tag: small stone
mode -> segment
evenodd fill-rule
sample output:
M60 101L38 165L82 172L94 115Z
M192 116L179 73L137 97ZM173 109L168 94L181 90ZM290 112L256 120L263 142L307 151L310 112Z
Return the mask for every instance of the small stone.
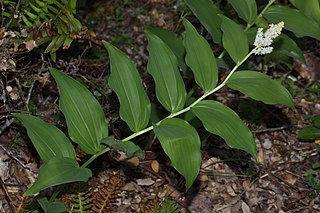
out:
M142 191L142 188L140 186L133 182L131 182L127 183L124 187L125 192L126 191L133 192L137 192Z
M137 179L137 184L141 186L150 186L154 184L156 182L150 178L146 178L144 179Z
M272 143L270 139L266 138L268 139L263 140L262 144L265 149L270 149L272 147Z

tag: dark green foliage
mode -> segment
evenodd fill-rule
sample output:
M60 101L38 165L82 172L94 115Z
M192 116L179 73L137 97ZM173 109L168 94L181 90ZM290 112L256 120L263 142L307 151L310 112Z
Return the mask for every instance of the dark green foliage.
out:
M320 115L312 115L314 116L309 116L305 118L311 121L312 121L312 125L305 127L300 130L297 135L300 140L306 140L308 141L313 140L320 139Z
M91 194L89 193L79 192L79 193L71 195L71 201L69 205L72 210L72 212L77 213L89 213L91 212L92 202Z
M45 53L50 53L54 59L55 57L55 52L60 48L67 49L73 41L74 37L82 28L82 24L74 16L76 12L76 4L77 0L30 0L26 1L22 1L19 5L13 1L4 1L3 4L5 9L3 13L4 18L3 22L7 22L7 30L14 30L18 36L22 29L28 32L27 38L23 38L26 36L22 36L24 41L34 40L38 46L48 42L49 44L45 50Z
M158 206L156 210L156 213L176 213L180 212L179 205L174 201L167 197L166 197Z

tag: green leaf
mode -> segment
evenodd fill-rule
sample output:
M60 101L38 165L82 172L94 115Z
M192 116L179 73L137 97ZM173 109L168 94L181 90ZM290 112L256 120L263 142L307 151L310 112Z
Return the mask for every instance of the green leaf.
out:
M299 131L297 135L300 140L313 140L320 139L320 129L313 126L307 126L309 127L305 127Z
M60 109L63 113L66 120L69 135L72 141L80 145L81 149L89 154L94 154L101 150L100 141L108 136L108 130L107 123L105 118L104 113L99 103L86 87L79 82L72 78L53 68L49 68L49 70L58 85L60 97L59 105Z
M274 23L278 23L284 20L285 28L286 29L293 32L297 37L309 36L317 39L320 40L320 28L319 24L318 24L312 20L309 19L296 9L292 9L288 7L284 6L271 6L263 15L269 22Z
M278 82L272 79L267 75L254 71L238 71L233 74L227 82L227 86L232 89L237 90L252 98L256 100L261 101L267 104L283 104L288 106L292 109L294 109L294 106L291 94L289 93L287 89Z
M141 149L140 147L136 145L132 142L128 141L123 141L117 140L113 137L109 137L105 139L102 142L109 146L115 149L126 153L127 157L130 158L136 156L142 159L146 158L145 157L145 154Z
M67 183L75 182L80 181L87 181L90 176L92 175L90 170L86 168L80 168L76 160L68 158L62 158L54 157L40 167L38 179L36 181L25 193L26 197L27 196L33 195L44 189L49 187Z
M296 0L290 0L290 1L295 7L299 9L299 11L309 18L312 19L319 24L320 24L320 9L319 0L310 0L306 1Z
M314 115L312 119L312 122L313 126L318 127L316 128L320 128L320 115Z
M314 169L315 170L320 168L320 162L317 162L312 164L312 169Z
M148 123L150 118L151 106L149 99L143 88L142 83L137 70L132 62L128 58L125 54L115 47L107 42L103 41L103 43L107 50L108 50L111 64L111 73L109 77L109 84L112 90L114 90L116 93L120 102L120 117L127 123L129 127L133 132L137 132L141 130L146 127Z
M252 24L255 20L257 16L257 5L255 0L228 0L228 1L236 11L239 17L246 21L247 23Z
M44 211L46 213L58 213L67 212L68 210L68 209L65 203L61 201L57 200L50 202L48 201L46 197L39 197L41 198L37 198L37 200L41 207Z
M54 53L52 50L56 44L58 40L60 37L61 36L57 35L51 38L53 39L51 41L45 50L45 53L50 53L48 52L53 53Z
M265 55L263 59L265 64L267 64L271 62L272 61L284 64L285 65L291 70L294 62L292 57L288 56L281 52L277 50L273 50L270 54Z
M221 21L218 15L219 14L221 14L221 12L215 4L210 0L185 0L185 1L188 6L200 21L202 24L208 31L211 35L215 43L221 43L221 36L222 34L220 30Z
M154 125L154 131L160 142L162 147L171 160L173 166L179 173L185 177L186 181L186 188L189 189L196 178L199 172L201 163L201 142L196 130L189 124L185 121L181 119L175 118L171 119L167 119L163 121L158 125Z
M192 112L201 120L206 130L223 138L229 147L243 150L249 153L255 157L257 156L256 149L256 145L251 132L245 124L235 112L226 106L219 102L211 100L205 100L207 101L202 101L197 104L192 108Z
M39 118L30 115L19 113L13 113L13 117L14 116L21 121L24 126L27 130L27 133L41 158L45 162L49 160L54 156L61 157L68 157L74 159L76 159L75 151L71 143L64 133L56 127L52 125L45 122Z
M232 59L235 63L238 63L245 58L249 51L248 40L247 36L243 29L242 29L240 25L223 15L219 15L222 21L221 28L223 32L222 41L223 41L223 45L226 50L229 54Z
M176 57L178 61L179 66L183 71L187 71L188 69L187 65L185 63L185 57L186 51L183 45L183 44L182 40L177 37L176 34L166 29L155 27L146 27L146 30L152 33L157 36L169 47Z
M174 113L180 110L184 107L186 98L186 91L182 77L180 75L178 68L178 63L177 59L173 53L170 49L160 38L148 31L146 33L148 39L148 43L149 59L147 68L149 73L152 75L155 81L156 89L156 95L159 101L167 111Z
M183 23L186 29L185 35L183 42L187 52L186 57L186 61L187 65L191 68L195 78L196 83L206 92L208 92L215 88L217 84L218 78L218 70L216 61L213 53L207 41L199 34L191 23L185 19L184 19Z
M281 34L280 36L276 38L273 45L275 49L276 50L286 55L294 58L299 60L303 62L305 62L305 59L302 51L295 42L295 41L288 36L284 34Z

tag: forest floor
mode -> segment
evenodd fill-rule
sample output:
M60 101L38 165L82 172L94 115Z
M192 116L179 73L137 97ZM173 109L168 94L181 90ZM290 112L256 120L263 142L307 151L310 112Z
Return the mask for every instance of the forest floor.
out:
M190 190L185 192L183 178L174 171L156 139L152 136L140 136L136 142L142 144L148 140L153 146L146 148L146 158L125 160L114 151L102 156L91 165L93 176L86 187L75 184L64 194L57 196L67 203L71 203L73 190L82 189L84 194L93 189L109 197L106 206L107 212L153 212L156 206L166 198L178 203L181 212L244 212L320 212L320 193L305 179L313 163L320 162L320 156L315 142L302 142L297 139L297 131L311 123L305 119L306 115L320 114L319 87L320 59L319 50L320 44L309 39L303 47L307 63L296 62L291 70L282 64L271 62L263 68L275 78L280 78L294 94L295 111L283 106L269 106L253 101L228 89L223 89L213 97L226 104L238 112L254 133L258 151L258 164L244 152L228 148L220 138L206 134L200 129L202 144L202 162L200 175ZM73 43L69 50L60 50L57 55L57 62L53 63L48 55L44 55L35 50L31 53L15 54L12 58L17 66L1 73L0 95L0 212L16 212L19 205L26 209L31 198L24 197L23 193L36 179L40 161L24 129L9 114L13 112L30 111L66 131L66 127L58 105L59 96L56 84L48 72L48 67L52 66L88 85L102 105L109 123L111 134L120 139L128 136L123 123L118 117L118 110L116 98L111 92L106 80L109 73L109 67L107 54L103 47L88 40ZM107 39L124 51L135 63L141 73L145 85L152 97L152 80L145 74L148 55L146 47L147 43L143 30L146 25L164 27L178 33L183 30L179 14L184 8L175 4L179 1L155 0L125 1L114 0L110 1L95 1L89 5L87 9L79 11L84 25L96 35L96 39ZM78 151L78 157L81 162L89 157ZM190 17L205 35L205 31L194 18ZM319 170L312 180L319 184ZM100 95L95 88L106 92L107 96ZM47 196L52 195L52 188L44 191ZM220 78L226 75L222 69ZM100 199L96 196L90 199Z

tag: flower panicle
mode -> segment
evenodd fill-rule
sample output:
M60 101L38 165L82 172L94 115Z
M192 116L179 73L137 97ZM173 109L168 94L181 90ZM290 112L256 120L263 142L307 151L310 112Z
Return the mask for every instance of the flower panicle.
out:
M254 47L255 45L257 47L254 52L257 55L264 55L272 52L273 51L273 47L270 45L272 44L274 39L280 35L282 30L284 27L284 23L283 21L276 24L269 24L269 28L264 32L263 33L263 28L258 28L258 29L254 43Z

